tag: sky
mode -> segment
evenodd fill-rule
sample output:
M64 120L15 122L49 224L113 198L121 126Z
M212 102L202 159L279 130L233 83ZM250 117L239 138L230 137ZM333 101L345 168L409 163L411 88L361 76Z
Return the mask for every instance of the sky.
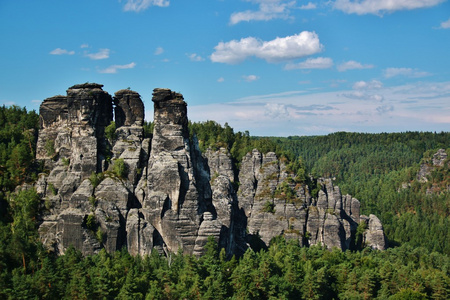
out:
M104 84L103 89L112 95L120 89L129 88L139 93L146 107L146 120L153 120L152 92L154 88L168 88L183 94L188 106L188 118L194 122L213 120L223 125L226 121L236 131L249 131L251 135L264 136L322 135L340 131L361 132L450 131L450 0L219 0L41 0L37 1L15 0L0 0L0 105L18 105L37 112L43 100L54 95L65 95L67 88L75 84L90 82Z

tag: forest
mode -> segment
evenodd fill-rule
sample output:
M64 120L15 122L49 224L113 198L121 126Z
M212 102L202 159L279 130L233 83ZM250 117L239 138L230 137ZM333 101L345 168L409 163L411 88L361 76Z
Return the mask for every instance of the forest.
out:
M450 187L449 159L440 167L433 167L425 181L417 176L422 164L430 165L434 154L441 148L450 153L450 133L414 132L372 134L339 132L325 136L253 137L247 132L236 132L227 124L221 125L213 121L189 124L191 139L197 139L201 150L227 148L238 171L241 158L255 147L263 152L274 151L280 157L285 157L289 167L313 188L317 188L317 177L334 177L344 194L349 193L361 201L363 214L375 213L381 219L390 247L387 251L377 251L367 248L357 251L343 251L315 246L306 248L280 238L273 239L268 249L259 251L248 250L242 257L227 259L212 238L208 241L206 254L199 258L178 253L165 257L156 252L146 257L130 256L125 249L111 254L102 249L99 254L84 257L74 249L68 249L65 255L57 256L45 249L39 241L37 230L40 212L45 207L34 190L29 188L42 170L34 158L39 117L36 113L16 106L0 108L0 299L289 299L448 299L450 295ZM144 127L147 136L151 136L151 123L146 123Z

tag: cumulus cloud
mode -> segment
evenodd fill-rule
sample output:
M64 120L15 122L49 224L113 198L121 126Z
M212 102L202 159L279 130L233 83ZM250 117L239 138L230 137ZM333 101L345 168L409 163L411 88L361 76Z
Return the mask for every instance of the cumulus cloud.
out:
M241 12L236 12L231 15L230 20L230 24L233 25L243 21L266 21L274 19L285 19L289 18L290 12L289 8L295 7L296 1L277 0L246 0L255 3L259 5L259 9L255 11L256 10L249 10Z
M55 55L74 55L75 53L75 51L69 51L65 49L57 48L53 50L48 54Z
M160 55L164 53L164 49L161 47L157 47L154 52L154 55Z
M330 58L322 57L319 57L315 58L310 58L303 62L297 63L290 63L285 66L286 71L287 70L300 69L327 69L332 67L333 65L333 60Z
M170 5L170 1L168 0L127 0L124 6L124 11L132 11L139 12L143 10L145 10L151 6L166 7Z
M353 91L342 93L341 96L351 99L363 100L368 101L381 102L385 99L383 95L378 93L374 93L373 91L383 89L383 83L377 80L373 80L371 81L358 81L353 84Z
M133 63L122 65L115 65L109 66L109 67L105 69L99 70L99 73L113 74L117 73L119 69L131 69L135 67L136 65L136 63L132 62Z
M336 0L334 3L334 8L342 11L349 14L356 14L360 15L369 14L382 15L385 13L390 13L401 10L410 10L414 9L431 7L440 4L446 0L394 0L396 1L388 0L359 0L355 1L347 0Z
M247 75L243 76L243 77L245 81L250 82L255 81L259 79L259 76L253 75Z
M319 40L318 35L314 32L304 31L299 34L275 39L270 41L265 41L252 37L243 38L240 40L234 40L227 42L221 42L215 47L215 51L209 58L214 62L218 62L230 64L235 64L243 62L246 59L253 56L260 58L272 63L295 59L314 54L322 51L323 47Z
M388 68L384 71L384 75L386 78L390 78L398 76L404 76L412 78L416 78L425 77L431 75L430 73L416 69L408 68Z
M195 53L191 53L193 54L187 54L187 55L191 61L197 62L202 61L204 61L204 58L197 54Z
M444 29L449 29L450 27L450 18L449 20L442 22L441 23L439 28Z
M353 88L353 89L360 90L364 89L365 90L380 89L384 86L383 85L380 81L374 80L368 82L366 81L359 81L354 83Z
M90 53L86 52L85 55L87 57L88 57L93 60L98 60L105 59L109 58L110 51L111 50L106 48L104 49L98 49L100 50L96 53Z
M267 116L271 118L283 118L288 116L289 114L285 105L284 104L272 103L267 103L264 107L264 115Z
M225 81L224 77L221 77L217 79L218 80L216 81L220 83Z
M80 45L80 48L87 48L90 46L87 44L84 44Z
M301 6L300 7L299 9L303 10L307 10L316 9L317 7L315 3L309 2L307 2L309 3Z
M337 66L337 70L340 72L344 72L348 70L361 69L369 69L375 67L372 65L368 64L364 64L364 65L358 62L352 60L343 63Z

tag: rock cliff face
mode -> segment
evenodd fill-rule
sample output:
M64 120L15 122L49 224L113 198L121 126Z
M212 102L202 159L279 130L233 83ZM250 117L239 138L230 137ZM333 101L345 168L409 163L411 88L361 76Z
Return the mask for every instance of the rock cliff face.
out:
M284 163L273 153L262 153L255 149L243 158L240 170L236 170L226 149L201 153L195 138L189 139L187 112L187 105L182 95L167 89L155 89L153 93L154 111L154 128L152 137L145 137L143 132L144 106L139 94L129 90L120 90L112 97L102 89L102 85L87 83L68 88L66 96L56 96L44 100L40 108L41 127L37 147L37 158L43 162L47 172L40 175L36 187L45 209L39 229L41 239L47 247L62 254L71 244L86 255L98 252L102 247L111 252L126 246L131 255L145 255L155 249L161 253L183 251L190 254L201 255L209 236L213 236L229 255L242 253L249 247L266 247L272 238L281 235L289 239L295 239L305 246L317 244L344 249L353 248L357 226L363 221L367 228L360 240L375 249L384 249L386 245L382 225L376 216L360 216L360 201L344 194L328 179L320 180L321 188L317 197L312 197L308 186L297 182ZM105 138L105 129L113 119L114 108L116 131Z

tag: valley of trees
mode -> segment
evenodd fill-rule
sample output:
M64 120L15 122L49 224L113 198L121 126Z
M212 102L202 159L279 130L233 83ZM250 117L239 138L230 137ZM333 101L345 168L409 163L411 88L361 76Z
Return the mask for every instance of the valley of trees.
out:
M417 132L370 134L340 132L324 136L273 138L251 137L248 132L236 132L227 124L222 126L212 121L189 124L191 137L197 137L201 150L223 147L228 149L237 167L245 154L256 147L263 152L275 151L279 157L284 157L289 167L314 190L318 189L316 178L322 176L335 177L343 193L349 193L360 200L364 214L374 213L382 220L391 248L385 251L375 251L368 248L358 251L327 250L319 246L304 248L280 238L273 239L269 248L258 252L249 250L240 258L226 259L224 253L211 238L207 245L207 255L197 258L179 253L166 257L155 253L146 257L131 257L125 249L109 254L104 249L97 255L84 257L74 249L68 249L65 255L58 257L44 249L39 240L37 229L40 211L46 208L34 190L26 187L35 181L41 168L34 160L35 147L39 118L37 114L24 108L2 106L0 110L0 299L268 299L448 299L450 295L450 186L449 159L440 167L432 168L426 182L417 178L421 164L431 164L432 155L442 147L450 155L450 133L429 133ZM146 136L151 136L151 123L145 123Z

